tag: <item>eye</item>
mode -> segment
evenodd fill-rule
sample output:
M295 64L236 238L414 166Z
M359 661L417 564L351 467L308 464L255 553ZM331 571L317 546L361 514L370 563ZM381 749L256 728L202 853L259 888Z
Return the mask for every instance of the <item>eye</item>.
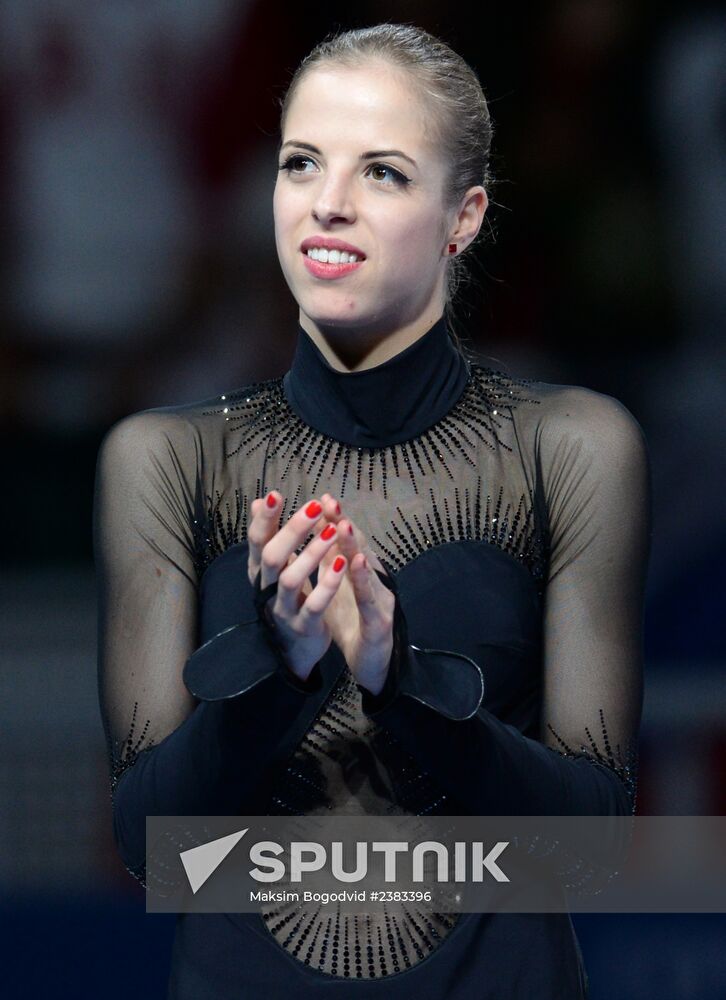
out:
M284 170L291 174L299 174L311 172L308 170L304 169L304 164L310 164L314 165L312 160L308 157L301 154L293 154L285 161L280 165L279 170L282 171ZM303 169L297 169L302 163Z
M373 163L369 168L370 175L376 180L380 180L385 184L393 184L401 186L410 183L410 179L399 171L383 163ZM381 176L387 174L390 180L386 180Z

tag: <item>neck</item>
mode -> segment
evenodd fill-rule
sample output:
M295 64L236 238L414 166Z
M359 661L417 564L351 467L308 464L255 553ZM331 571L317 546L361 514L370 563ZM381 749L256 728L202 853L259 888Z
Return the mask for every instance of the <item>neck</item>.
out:
M418 436L448 413L464 392L470 372L465 360L451 340L445 318L441 317L418 338L380 363L354 370L335 367L304 328L299 324L297 345L291 368L283 378L283 390L290 407L305 423L337 441L359 447L379 447L401 443Z
M420 339L441 317L439 308L438 313L431 310L408 325L389 329L382 328L380 324L370 328L356 328L354 332L345 327L325 325L314 322L300 311L299 325L307 334L330 367L337 371L348 373L364 371L387 362Z

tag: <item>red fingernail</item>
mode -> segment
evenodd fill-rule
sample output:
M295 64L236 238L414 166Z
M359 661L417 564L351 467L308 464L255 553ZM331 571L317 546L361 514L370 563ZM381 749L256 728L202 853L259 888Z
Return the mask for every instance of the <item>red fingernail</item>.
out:
M320 503L316 501L311 501L305 508L306 515L310 518L314 518L318 517L322 510L322 507Z
M341 507L339 503L340 502L336 502L336 513L340 514L341 512Z
M266 503L267 507L272 508L276 505L276 499L272 493L269 493L266 498Z
M336 533L336 529L334 525L328 525L321 533L321 538L327 541Z
M333 564L333 570L336 572L340 572L345 565L345 558L339 555L335 560Z
M354 533L352 525L349 525L348 528L349 534L352 535Z

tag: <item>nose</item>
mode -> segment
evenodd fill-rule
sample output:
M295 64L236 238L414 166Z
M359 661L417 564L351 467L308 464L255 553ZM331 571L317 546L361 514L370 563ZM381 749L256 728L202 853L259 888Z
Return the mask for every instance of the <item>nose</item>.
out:
M329 225L335 221L352 222L355 218L355 213L350 182L344 175L329 172L322 181L316 192L312 208L312 216L322 225Z

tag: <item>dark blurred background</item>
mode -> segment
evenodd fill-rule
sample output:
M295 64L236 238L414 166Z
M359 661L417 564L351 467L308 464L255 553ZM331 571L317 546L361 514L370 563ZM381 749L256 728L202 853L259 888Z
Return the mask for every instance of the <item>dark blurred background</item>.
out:
M638 809L645 814L723 814L726 810L726 685L724 681L724 394L720 347L726 309L726 14L715 5L596 0L480 5L474 15L441 0L412 3L360 0L350 18L337 2L263 4L254 0L8 0L0 5L0 429L4 467L0 699L0 933L12 997L164 997L174 917L145 915L143 892L124 870L112 842L105 748L96 696L94 580L90 528L94 468L100 438L116 419L141 409L199 399L284 373L292 356L297 309L281 275L275 251L271 199L276 173L277 103L298 60L330 30L391 21L416 23L450 42L479 72L496 123L494 168L499 180L472 282L461 299L458 326L476 348L515 374L593 388L622 399L647 433L653 471L655 520L646 616L646 683ZM726 997L726 924L723 916L646 915L574 917L591 981L591 999Z

